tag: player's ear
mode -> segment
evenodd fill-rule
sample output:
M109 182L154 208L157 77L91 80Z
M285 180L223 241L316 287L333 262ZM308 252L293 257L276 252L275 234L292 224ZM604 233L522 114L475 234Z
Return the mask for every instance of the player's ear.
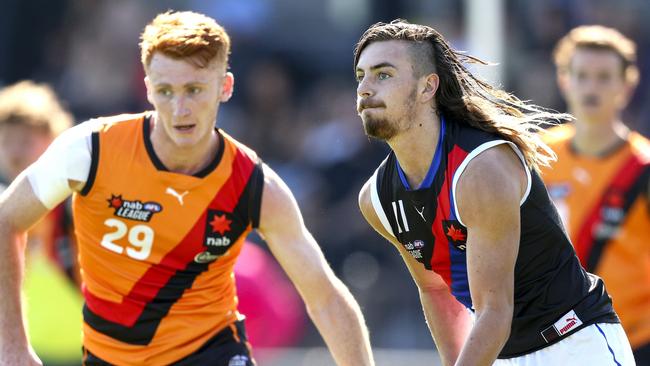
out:
M435 96L439 86L440 79L437 73L431 73L420 79L419 86L419 92L420 98L422 102L427 103L432 100Z
M233 93L234 89L234 75L230 72L226 72L222 80L222 85L220 101L224 102L228 101L231 97Z
M151 105L154 105L153 100L153 87L152 87L150 79L149 80L148 76L145 76L144 81L146 89L147 97L147 99Z
M623 102L625 106L629 103L630 99L632 98L637 87L639 82L639 73L638 68L634 66L630 66L623 74L624 82L624 100Z

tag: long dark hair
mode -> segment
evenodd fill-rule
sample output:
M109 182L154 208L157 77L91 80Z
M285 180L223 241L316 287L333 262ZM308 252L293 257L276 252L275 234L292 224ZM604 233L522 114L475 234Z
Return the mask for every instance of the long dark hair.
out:
M499 135L503 138L516 144L523 154L528 165L532 168L549 165L556 157L554 153L541 139L538 133L543 125L555 124L562 120L572 119L570 115L555 112L522 100L503 90L496 88L487 82L477 77L465 67L463 63L476 63L484 65L489 64L478 58L453 49L440 33L428 26L413 24L401 19L397 19L389 23L380 22L371 26L361 37L354 50L354 67L358 63L361 52L372 42L394 40L402 40L424 45L429 44L433 47L432 67L440 78L439 88L436 94L436 112L457 123L464 123L475 128Z

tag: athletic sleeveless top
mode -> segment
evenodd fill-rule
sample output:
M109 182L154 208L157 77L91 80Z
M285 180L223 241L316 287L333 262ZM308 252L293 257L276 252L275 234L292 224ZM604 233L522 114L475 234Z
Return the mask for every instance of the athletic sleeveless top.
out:
M529 353L547 346L587 325L597 322L618 322L602 280L586 271L581 267L556 211L538 174L526 167L528 188L521 204L521 235L515 268L514 311L510 335L498 358L509 358ZM419 189L411 189L393 151L381 164L371 180L371 200L384 228L398 240L410 254L426 268L442 276L455 298L469 309L473 309L466 264L467 230L456 208L456 183L468 163L481 152L501 144L509 144L525 164L523 156L514 144L498 136L451 121L446 121L442 118L441 131L431 168Z
M105 119L92 134L92 161L89 178L80 194L74 194L73 210L85 300L84 313L84 348L112 364L169 364L194 352L221 330L238 319L233 267L248 232L258 224L263 180L261 163L254 152L219 130L219 150L207 168L192 176L168 171L155 154L150 139L150 115L124 115Z

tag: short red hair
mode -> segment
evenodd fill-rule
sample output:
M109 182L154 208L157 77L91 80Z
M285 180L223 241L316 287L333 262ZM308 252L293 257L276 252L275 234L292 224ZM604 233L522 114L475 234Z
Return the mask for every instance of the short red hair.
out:
M205 68L214 60L227 63L230 52L230 39L224 28L213 19L202 14L188 11L181 12L169 11L158 15L145 28L141 36L141 60L145 68L149 65L154 54L158 52L173 58L186 60L197 67Z

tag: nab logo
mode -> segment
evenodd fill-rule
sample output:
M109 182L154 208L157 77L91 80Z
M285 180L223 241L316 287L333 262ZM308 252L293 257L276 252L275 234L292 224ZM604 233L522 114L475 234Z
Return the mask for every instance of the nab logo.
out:
M222 256L236 240L238 236L234 231L238 231L236 229L237 223L232 213L216 210L208 210L206 219L204 240L204 244L209 252L209 253Z
M210 237L206 237L206 245L208 246L212 246L223 247L228 246L231 242L231 240L227 237L216 238Z
M461 251L466 251L467 229L456 220L450 220L448 221L444 221L442 222L444 233L450 243L452 243L456 248Z

